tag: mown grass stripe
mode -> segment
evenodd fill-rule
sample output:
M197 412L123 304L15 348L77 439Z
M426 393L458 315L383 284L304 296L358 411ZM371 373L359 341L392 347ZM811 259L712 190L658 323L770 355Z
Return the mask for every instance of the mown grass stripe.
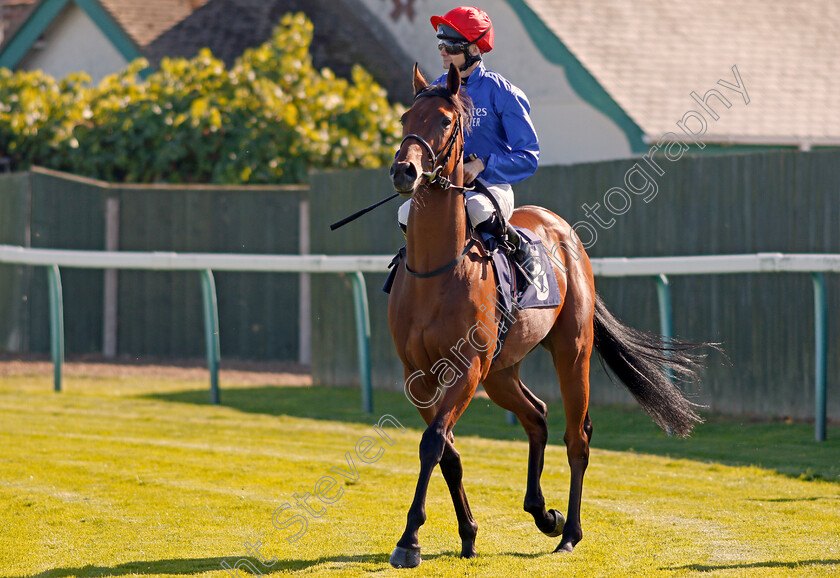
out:
M203 383L141 379L68 381L69 391L55 396L28 377L0 377L0 576L108 576L115 575L228 577L220 566L247 556L243 542L263 541L263 553L279 558L273 573L352 576L367 572L405 576L388 567L387 557L401 531L417 475L420 421L402 396L377 393L377 409L396 415L410 430L390 433L394 441L375 464L356 463L359 479L342 485L344 496L310 524L305 536L291 545L271 523L271 512L284 501L294 504L293 493L313 492L315 482L334 466L346 467L345 456L360 436L369 435L375 419L355 410L357 391L316 388L241 388L226 396L228 406L207 406ZM477 560L460 561L456 520L445 483L437 471L432 480L427 505L428 521L421 531L424 576L599 575L830 575L840 572L840 484L837 480L838 431L823 445L813 444L808 424L745 424L719 419L700 427L691 440L672 440L653 430L644 416L620 409L592 408L596 439L584 488L583 513L584 539L572 556L550 555L557 541L541 535L522 508L528 450L520 429L503 425L502 413L477 400L455 432L464 465L464 485L479 527ZM547 448L543 487L549 506L565 510L569 471L564 448L556 443L563 432L559 408L551 407L553 444ZM717 461L725 449L747 439L754 450L736 449L725 464ZM793 467L784 460L794 450L799 456Z

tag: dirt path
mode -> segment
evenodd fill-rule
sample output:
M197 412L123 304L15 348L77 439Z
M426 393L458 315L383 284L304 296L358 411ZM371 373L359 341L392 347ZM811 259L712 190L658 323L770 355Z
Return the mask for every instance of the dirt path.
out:
M144 376L168 379L191 380L205 380L208 376L208 370L200 360L139 360L128 358L119 358L115 360L87 356L67 359L64 368L64 374L69 376L118 377ZM308 366L290 363L272 362L223 361L220 370L220 381L245 385L290 385L305 386L313 384ZM0 377L14 375L51 375L54 367L48 357L28 355L24 357L0 353Z

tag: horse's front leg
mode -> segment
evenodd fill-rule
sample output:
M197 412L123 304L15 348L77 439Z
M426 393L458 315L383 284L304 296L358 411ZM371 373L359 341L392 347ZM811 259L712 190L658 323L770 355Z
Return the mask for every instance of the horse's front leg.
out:
M466 408L478 384L479 376L477 370L468 372L457 382L449 388L434 408L419 408L428 425L421 439L419 454L421 466L413 500L407 516L406 528L390 558L390 562L394 567L409 568L418 566L421 562L418 534L420 528L426 520L425 503L429 482L434 468L440 463L447 451L447 444L453 427ZM448 484L456 482L456 478L452 460L457 457L460 466L460 460L456 453L448 458L444 473ZM469 556L474 555L474 531L467 552ZM474 521L466 505L466 513L474 528ZM457 484L463 494L459 474ZM462 546L464 535L465 526L462 530ZM459 505L456 501L456 512Z
M471 513L466 495L463 487L462 478L463 473L460 455L454 447L454 436L450 433L440 465L441 471L448 486L453 502L459 527L459 532L462 542L461 558L471 558L476 556L475 541L477 530L477 525Z
M418 566L421 561L418 536L419 528L426 522L425 501L431 474L443 456L447 433L444 426L436 419L425 431L422 437L419 449L421 467L413 501L407 515L407 521L405 530L390 558L390 563L395 567L405 567L410 568Z

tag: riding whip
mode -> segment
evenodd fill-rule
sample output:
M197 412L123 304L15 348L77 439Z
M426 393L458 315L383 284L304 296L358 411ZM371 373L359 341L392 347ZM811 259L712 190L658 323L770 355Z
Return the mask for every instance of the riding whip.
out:
M370 211L387 202L400 195L399 193L395 193L390 196L345 218L331 225L329 229L334 230L356 219Z
M331 225L329 229L334 230L360 217L368 212L389 201L398 196L399 196L399 193L394 193L388 197L347 217ZM471 154L466 160L471 161L477 158L475 154Z

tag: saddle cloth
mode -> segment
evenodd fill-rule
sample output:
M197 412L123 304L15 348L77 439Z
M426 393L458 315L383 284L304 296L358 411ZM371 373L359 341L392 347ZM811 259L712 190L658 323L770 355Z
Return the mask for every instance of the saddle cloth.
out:
M533 259L538 259L539 263L535 268L536 273L530 281L519 267L513 265L509 257L497 249L498 242L496 238L485 233L481 233L485 246L491 254L497 280L497 291L502 305L506 311L510 311L514 305L519 309L547 307L557 307L562 301L554 268L542 242L534 233L527 229L514 226L523 241L527 242Z

